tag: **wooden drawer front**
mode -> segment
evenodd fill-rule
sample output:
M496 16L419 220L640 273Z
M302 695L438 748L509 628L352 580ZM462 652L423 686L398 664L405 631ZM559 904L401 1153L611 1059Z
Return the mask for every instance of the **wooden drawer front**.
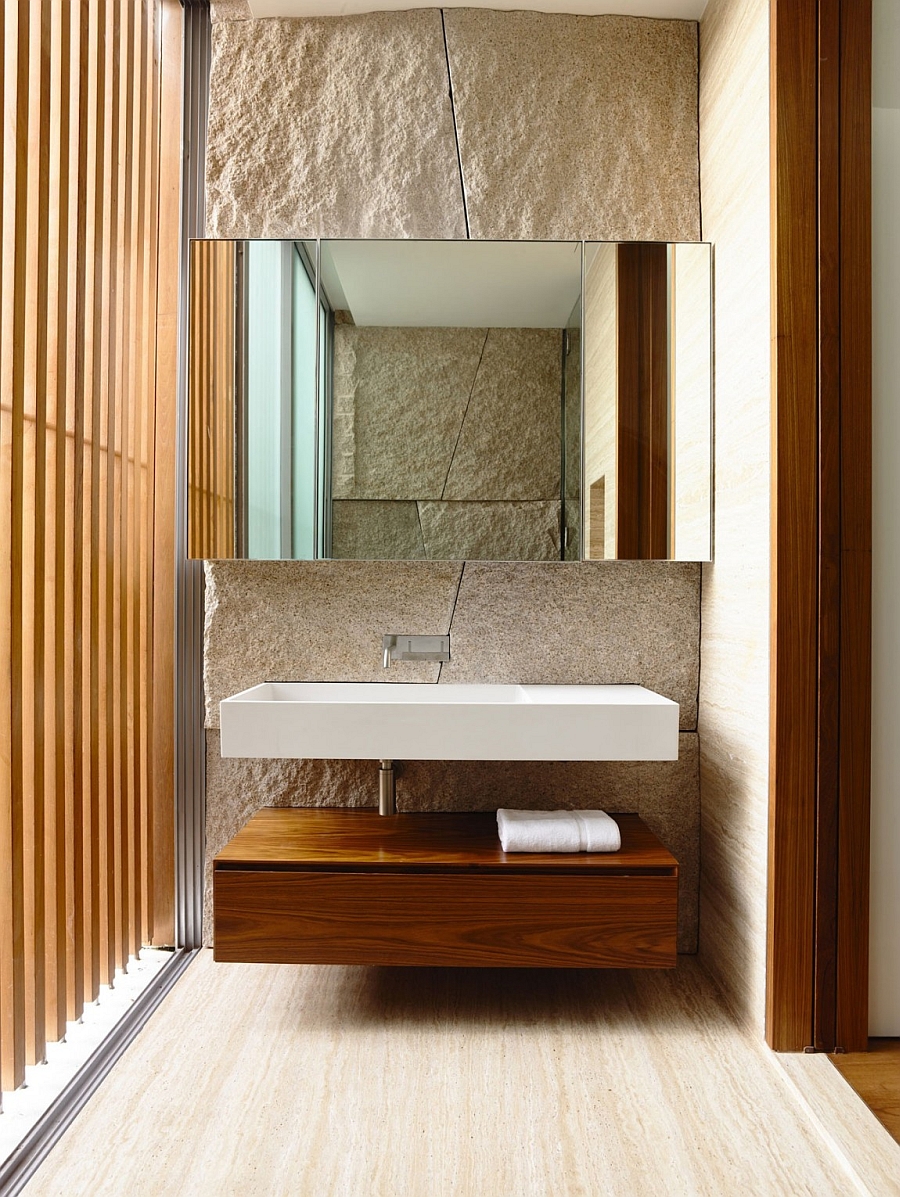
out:
M676 962L677 876L581 878L569 876L451 876L439 874L375 874L219 869L214 876L215 960L228 962L363 964L439 966L620 967L673 967Z

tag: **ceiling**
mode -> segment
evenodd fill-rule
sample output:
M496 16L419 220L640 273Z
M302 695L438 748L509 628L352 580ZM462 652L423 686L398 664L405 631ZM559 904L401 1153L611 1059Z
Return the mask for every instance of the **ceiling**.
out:
M322 241L322 284L333 307L349 309L356 324L401 327L472 327L565 328L581 290L581 243L570 242L381 241L328 241Z
M430 7L456 7L538 11L548 13L570 13L586 15L610 14L657 18L700 19L708 0L488 0L412 0L247 0L255 18L281 17L339 16L377 11Z

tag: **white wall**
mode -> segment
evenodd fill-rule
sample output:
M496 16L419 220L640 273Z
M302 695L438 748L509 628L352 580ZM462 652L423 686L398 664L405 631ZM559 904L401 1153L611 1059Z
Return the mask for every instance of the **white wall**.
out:
M874 368L873 413L873 695L870 977L870 1035L900 1035L900 740L896 728L900 680L900 398L900 3L896 0L874 0L873 159L873 346Z

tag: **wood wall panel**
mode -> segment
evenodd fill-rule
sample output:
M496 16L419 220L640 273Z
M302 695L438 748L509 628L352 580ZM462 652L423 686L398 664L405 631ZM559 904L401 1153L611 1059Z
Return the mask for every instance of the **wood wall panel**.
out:
M175 424L175 316L158 325L158 293L177 294L177 202L181 150L170 129L180 118L180 9L171 0L21 0L0 10L3 181L0 193L0 528L0 861L0 1062L3 1089L21 1085L25 1065L43 1060L46 1048L146 942L172 942L174 898L173 785L173 618L153 619L174 603L174 561L158 561L160 549L174 554L174 473L171 461L157 474L158 430Z
M836 962L837 986L835 1044L848 1051L863 1050L868 1042L870 808L871 786L872 482L872 183L871 178L872 2L846 3L847 15L840 25L841 94L840 99L841 156L839 179L842 269L839 282L841 310L841 661L840 794Z
M775 1049L796 1050L810 1043L813 994L814 843L816 787L817 656L817 468L818 464L817 393L818 352L816 326L817 263L816 0L774 0L772 7L772 222L773 298L772 302L773 464L770 805L769 822L769 945L767 965L767 1037ZM789 876L789 888L778 883Z
M617 250L617 388L618 432L616 466L617 478L617 503L616 556L627 559L666 559L669 555L668 532L668 355L666 246L647 243L621 243Z
M235 554L235 465L236 335L235 308L237 258L235 242L195 241L191 247L190 321L192 334L189 349L189 441L190 447L189 504L189 556L197 558L232 558Z
M861 1050L866 1045L871 684L871 138L871 0L772 0L773 392L773 547L772 682L767 1039L777 1049Z

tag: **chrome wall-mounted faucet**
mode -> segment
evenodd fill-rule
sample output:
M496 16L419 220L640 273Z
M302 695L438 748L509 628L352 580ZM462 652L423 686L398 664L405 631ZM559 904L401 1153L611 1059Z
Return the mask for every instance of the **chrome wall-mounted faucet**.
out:
M433 636L386 634L383 638L383 667L389 669L393 661L423 661L446 662L450 660L450 635Z

